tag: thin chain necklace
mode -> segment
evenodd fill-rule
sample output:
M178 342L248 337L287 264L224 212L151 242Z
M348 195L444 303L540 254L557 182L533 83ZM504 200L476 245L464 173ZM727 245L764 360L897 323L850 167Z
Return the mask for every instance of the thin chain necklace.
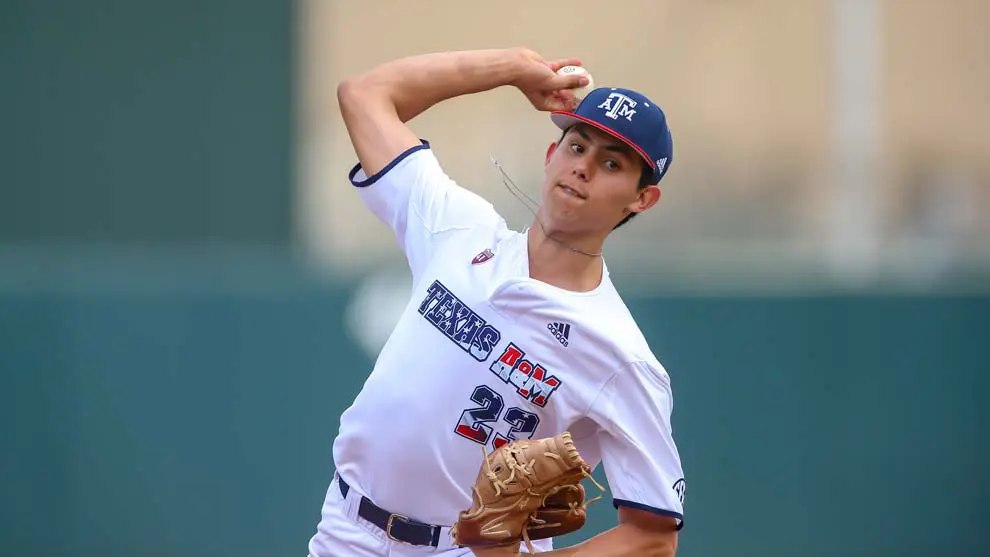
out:
M594 253L585 251L570 245L550 235L545 228L537 213L538 203L531 198L518 187L495 158L491 156L491 160L496 170L499 174L504 185L532 214L546 237L565 247L570 250L587 256L594 257L602 256L603 252Z

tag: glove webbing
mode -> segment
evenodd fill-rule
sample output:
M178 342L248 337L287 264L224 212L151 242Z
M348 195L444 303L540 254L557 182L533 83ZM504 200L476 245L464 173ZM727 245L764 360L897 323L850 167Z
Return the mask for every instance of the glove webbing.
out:
M497 476L492 470L484 447L482 447L483 458L486 468L485 474L496 490L496 496L500 496L505 484L514 480L517 470L525 474L532 474L536 461L532 460L525 465L519 465L517 460L510 453L506 458L506 465L510 467L509 477L505 480L499 480ZM537 517L539 509L529 515L529 519L521 532L529 553L535 553L528 534L530 528L529 523L534 522L538 524L532 529L560 526L560 522L549 524ZM564 489L576 489L575 486L567 485L563 486L556 486L545 494L541 500L541 506L545 506L547 499ZM570 513L574 513L579 506L587 506L601 499L600 495L585 502L569 502ZM605 488L595 480L593 476L582 467L582 476L590 479L604 494ZM543 455L558 460L563 460L558 454L547 451ZM482 499L476 486L472 488L478 500ZM521 509L527 503L526 499L520 499L518 505ZM540 496L530 488L526 491L532 496ZM482 501L479 512L484 510L484 502Z

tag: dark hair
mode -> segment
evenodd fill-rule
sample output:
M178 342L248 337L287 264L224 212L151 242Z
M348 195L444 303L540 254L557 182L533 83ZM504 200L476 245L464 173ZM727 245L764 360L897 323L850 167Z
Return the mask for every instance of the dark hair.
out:
M641 190L650 185L652 185L653 169L644 161L640 160L641 164L641 174L637 189ZM617 229L628 222L639 213L632 212L625 217L617 224L613 228L613 230ZM558 142L558 144L562 143L567 133L575 126L570 126L564 129Z

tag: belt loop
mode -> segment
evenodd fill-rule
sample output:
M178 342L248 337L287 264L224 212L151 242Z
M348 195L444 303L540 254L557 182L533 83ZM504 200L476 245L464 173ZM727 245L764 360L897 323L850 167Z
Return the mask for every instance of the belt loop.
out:
M342 511L350 520L357 520L359 517L359 509L361 498L358 492L354 490L338 475L338 486L342 501Z
M446 528L441 526L436 526L434 530L432 543L433 547L437 548L437 550L440 550L440 543L441 537L444 532Z

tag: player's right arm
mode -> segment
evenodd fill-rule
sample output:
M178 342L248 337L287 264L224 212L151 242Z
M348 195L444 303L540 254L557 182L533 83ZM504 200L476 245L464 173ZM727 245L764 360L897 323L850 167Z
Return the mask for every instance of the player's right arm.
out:
M368 176L379 172L402 153L420 144L419 138L405 124L440 101L455 97L489 90L506 85L514 85L524 93L538 110L572 109L576 99L562 91L585 84L583 76L559 76L554 71L564 65L579 64L580 60L562 60L546 62L532 51L520 48L507 49L433 53L413 56L389 62L340 83L337 89L338 104L348 133L362 167Z
M559 76L554 72L559 65L580 62L575 60L544 61L530 50L509 49L427 54L405 58L385 64L340 83L337 92L341 114L359 161L348 176L367 207L393 231L408 261L415 281L444 238L459 231L481 227L499 227L505 224L489 202L457 185L447 176L427 143L419 139L405 123L440 101L505 85L516 85L540 111L574 107L574 95L563 91L579 83L580 76Z

